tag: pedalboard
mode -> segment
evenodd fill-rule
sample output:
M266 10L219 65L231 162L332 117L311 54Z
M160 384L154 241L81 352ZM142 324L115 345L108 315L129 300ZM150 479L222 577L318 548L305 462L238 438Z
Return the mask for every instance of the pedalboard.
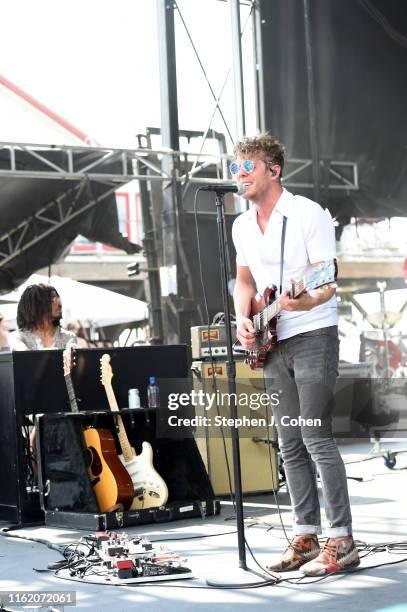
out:
M166 547L151 542L143 536L130 536L125 533L104 532L98 532L75 545L75 558L73 563L68 552L66 565L62 561L60 566L55 572L56 577L72 580L110 584L126 584L194 578L192 572L185 564L186 560Z

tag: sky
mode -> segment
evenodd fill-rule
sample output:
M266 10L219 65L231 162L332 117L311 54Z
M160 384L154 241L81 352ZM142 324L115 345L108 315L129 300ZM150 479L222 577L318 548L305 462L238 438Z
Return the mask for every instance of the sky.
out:
M160 105L156 0L12 0L0 0L1 17L0 58L0 74L105 146L137 147L136 134L145 131L146 126L160 126ZM177 0L180 11L187 25L215 92L219 92L232 61L232 49L229 4L218 0ZM181 129L206 130L214 108L213 100L178 13L175 10L179 123ZM251 21L243 38L243 52L247 132L255 132L253 54ZM221 103L230 131L235 135L233 79L230 75ZM249 14L249 7L241 6L242 28ZM218 114L213 127L220 131L226 131Z

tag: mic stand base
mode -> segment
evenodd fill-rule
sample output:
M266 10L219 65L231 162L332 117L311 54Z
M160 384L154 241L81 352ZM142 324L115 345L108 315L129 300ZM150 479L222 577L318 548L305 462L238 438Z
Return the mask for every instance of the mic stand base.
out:
M267 583L271 584L278 580L281 577L277 575L274 577L265 573L246 567L247 569L232 567L232 561L229 566L228 564L222 572L222 576L219 578L219 573L211 577L210 575L205 581L208 586L216 588L227 588L252 587Z

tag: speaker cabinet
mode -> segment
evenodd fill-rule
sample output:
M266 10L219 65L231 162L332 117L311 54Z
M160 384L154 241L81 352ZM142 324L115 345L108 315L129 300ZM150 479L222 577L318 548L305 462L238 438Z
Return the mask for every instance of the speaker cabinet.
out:
M264 401L266 397L262 370L253 371L245 362L237 361L236 366L236 397L244 401L238 404L238 418L242 420L245 415L250 424L239 427L239 437L243 494L278 491L277 442L277 435L274 425L269 425L272 414L272 407ZM198 428L196 434L197 444L208 472L215 495L228 495L230 491L228 472L229 465L232 489L234 489L231 429L227 425L223 426L224 439L220 428L212 426L208 427L203 426ZM213 404L209 411L197 406L197 414L210 414L212 424L217 416L222 417L224 421L231 418L226 366L224 361L205 362L196 360L192 366L194 377L194 388L196 392L202 391L219 399L218 408Z

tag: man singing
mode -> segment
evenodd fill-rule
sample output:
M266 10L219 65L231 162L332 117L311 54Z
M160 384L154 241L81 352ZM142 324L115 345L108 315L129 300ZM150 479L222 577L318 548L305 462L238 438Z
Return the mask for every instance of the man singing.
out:
M337 376L339 348L335 288L330 286L304 293L294 300L284 289L318 263L335 258L335 235L331 218L318 204L302 196L295 196L282 187L281 180L284 164L284 147L270 134L261 134L252 138L245 138L234 146L235 160L231 165L231 171L237 181L245 186L245 196L253 205L236 219L233 226L233 239L237 254L237 276L234 294L238 339L245 349L256 348L255 332L250 316L252 299L272 284L280 288L281 270L283 274L282 292L278 297L282 310L277 322L277 346L268 356L264 371L267 393L278 391L280 403L273 408L294 516L293 538L281 556L268 566L274 571L300 570L307 575L317 576L357 566L360 561L352 536L352 521L344 465L332 434L333 394ZM314 464L320 476L325 503L325 510L328 523L326 544L321 551L318 540L321 529L320 511ZM283 426L281 420L298 422L298 425Z

